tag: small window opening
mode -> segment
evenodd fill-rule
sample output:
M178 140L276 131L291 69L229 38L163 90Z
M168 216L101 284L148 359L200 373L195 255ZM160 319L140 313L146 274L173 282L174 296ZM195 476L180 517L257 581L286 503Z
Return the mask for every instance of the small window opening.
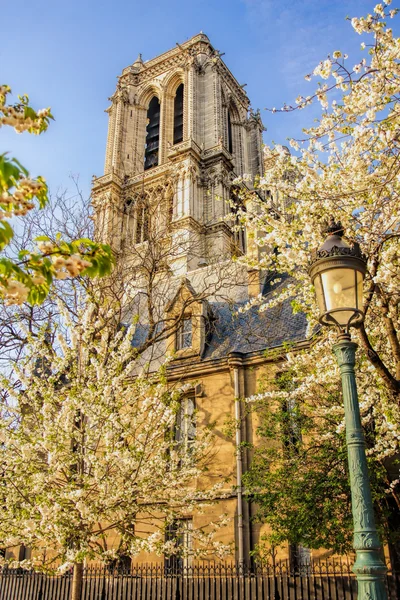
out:
M180 324L177 331L176 338L176 350L180 350L188 348L191 348L192 344L192 318L184 318Z
M192 519L177 519L170 525L168 527L166 531L166 541L173 542L176 548L176 553L166 558L165 565L167 571L182 573L187 569L191 567L193 550L193 523Z
M173 144L175 145L183 140L183 109L184 89L184 85L181 83L177 89L174 101L174 129Z
M190 452L195 441L196 435L195 397L186 397L182 399L180 408L177 415L175 430L175 441L183 445L186 452Z
M147 119L148 121L147 128L144 169L146 170L158 165L159 139L160 117L160 104L158 99L155 95L150 102L147 114Z

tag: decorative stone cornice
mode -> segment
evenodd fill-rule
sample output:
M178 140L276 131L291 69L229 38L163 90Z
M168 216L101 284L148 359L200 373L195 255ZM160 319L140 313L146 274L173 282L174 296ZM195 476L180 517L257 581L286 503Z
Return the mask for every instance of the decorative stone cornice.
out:
M165 177L170 175L171 171L171 165L167 163L154 167L148 171L144 171L133 176L127 178L124 186L132 186L139 183L146 184L150 181L152 181L160 177Z
M157 77L161 74L171 69L179 67L185 69L191 68L204 69L205 65L211 62L213 68L217 70L221 77L228 86L235 91L236 96L242 106L248 108L249 104L249 100L246 93L243 88L231 73L221 58L219 52L214 48L205 34L201 32L182 44L180 44L155 58L137 65L137 62L125 68L119 78L119 84L139 85ZM205 54L207 58L206 62L199 64L195 59L198 54Z
M192 139L188 139L178 144L171 146L167 151L167 158L171 160L184 154L190 152L194 153L197 159L201 159L204 153L197 143Z
M232 364L229 355L221 357L208 359L201 361L191 358L183 359L181 363L171 363L168 367L168 378L170 381L181 380L183 376L187 377L188 373L188 367L190 364L190 374L193 378L223 371L229 371ZM283 345L278 347L273 348L274 352L268 358L265 353L268 348L247 353L242 355L241 363L243 367L250 368L263 365L270 363L276 364L285 361L285 357L287 353L287 348ZM314 344L313 340L306 340L301 342L297 342L291 349L292 352L299 352L309 348Z
M206 235L215 234L213 233L221 231L224 233L228 236L232 236L232 231L228 224L222 221L219 222L210 224L211 225L206 225Z
M204 233L206 229L205 226L200 223L191 216L186 216L178 219L174 219L171 223L171 227L173 231L184 230L189 230L196 231L199 233Z
M221 143L217 145L204 151L202 155L203 160L207 163L212 161L218 158L223 158L231 163L232 159L232 156L225 148Z
M92 192L95 193L102 191L103 189L107 187L111 184L121 189L123 185L123 180L114 172L103 175L103 176L99 177L94 177L92 181Z

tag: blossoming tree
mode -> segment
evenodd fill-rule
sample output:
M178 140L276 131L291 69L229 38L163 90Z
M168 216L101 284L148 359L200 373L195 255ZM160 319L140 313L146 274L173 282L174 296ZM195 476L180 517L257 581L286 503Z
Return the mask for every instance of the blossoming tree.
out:
M310 335L315 329L318 313L308 271L310 251L320 246L324 238L323 225L333 216L342 223L347 239L359 243L369 263L364 292L365 322L358 331L360 399L373 475L379 482L375 499L380 508L381 526L384 522L383 513L389 512L386 522L398 532L400 499L398 471L400 432L400 317L399 312L400 268L400 41L385 21L396 17L397 9L389 9L390 0L377 5L372 14L351 20L352 27L362 38L361 49L366 55L352 67L347 56L338 50L319 64L305 79L319 78L317 89L307 97L299 96L295 105L285 105L280 111L299 111L314 103L321 103L321 114L315 125L304 130L300 139L289 139L293 152L278 144L265 148L265 174L260 180L260 188L268 191L263 200L253 198L241 218L262 249L261 258L252 258L252 265L268 273L288 274L290 278L266 298L260 297L261 310L287 299L291 300L294 309L308 314ZM304 448L280 457L287 465L300 466L298 458L322 461L313 475L319 473L317 478L308 477L306 469L293 470L297 477L287 478L274 496L268 451L258 456L255 465L264 467L266 480L271 487L265 499L263 518L274 520L272 514L275 509L281 513L274 523L284 539L313 547L309 540L319 531L311 524L310 514L305 520L307 494L297 494L298 521L290 513L282 514L282 497L288 502L300 488L312 495L315 507L324 484L325 509L329 512L329 494L346 506L348 501L347 477L341 435L343 428L343 414L338 387L339 375L330 350L334 334L321 332L315 337L313 349L305 354L291 355L287 365L297 390L273 389L268 392L278 403L297 407L305 420L312 418L312 424L298 425L298 437L303 432L309 451ZM337 548L349 538L334 510L325 515L326 534L320 545ZM252 489L261 490L262 475L248 482ZM392 541L397 548L397 566L399 562L399 536ZM327 478L336 470L329 492ZM318 478L326 480L319 488Z
M76 324L64 310L64 334L59 330L55 338L48 329L32 339L15 371L16 378L2 378L0 438L2 442L1 461L0 546L7 547L23 544L32 548L33 557L29 564L35 567L51 566L61 560L65 567L74 565L72 600L80 599L83 560L117 560L123 555L132 556L142 551L168 555L177 551L177 539L164 537L167 528L214 498L219 488L206 489L198 480L207 463L211 434L207 427L197 435L188 449L174 434L181 397L179 385L172 388L167 384L164 367L152 374L145 368L138 369L137 349L132 343L136 325L110 333L110 315L89 301ZM213 527L192 531L195 542L194 555L206 552L217 553L224 550L211 536L223 521Z
M13 238L14 230L9 221L12 217L23 217L37 205L42 209L48 201L48 188L43 177L31 178L28 172L16 158L9 158L6 153L0 155L0 294L7 304L21 304L27 301L31 304L40 304L48 294L53 278L60 279L84 274L92 277L105 275L110 271L112 263L111 252L107 245L96 243L87 238L83 238L67 242L58 237L52 241L46 234L37 239L37 250L23 249L14 260L4 255L4 250ZM17 103L7 105L7 96L12 92L8 86L0 85L0 126L12 126L17 133L27 132L38 135L47 130L52 115L49 108L36 111L31 107L27 96L19 97Z

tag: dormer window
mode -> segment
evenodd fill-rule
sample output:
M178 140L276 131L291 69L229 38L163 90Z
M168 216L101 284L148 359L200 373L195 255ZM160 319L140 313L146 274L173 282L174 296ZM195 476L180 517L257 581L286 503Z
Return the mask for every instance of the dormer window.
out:
M184 85L180 84L176 91L174 102L174 128L173 143L174 145L181 142L183 139L183 112L184 90Z
M202 356L206 345L206 337L211 317L211 310L207 301L199 297L188 280L184 278L165 310L166 318L170 324L170 333L168 336L168 354L172 354L177 360L179 360L196 355Z
M192 321L191 317L187 318L184 318L179 325L176 335L176 350L181 350L193 347L192 346Z
M159 141L160 117L160 103L157 97L155 95L150 102L147 114L147 132L146 139L145 160L144 169L146 170L158 165Z

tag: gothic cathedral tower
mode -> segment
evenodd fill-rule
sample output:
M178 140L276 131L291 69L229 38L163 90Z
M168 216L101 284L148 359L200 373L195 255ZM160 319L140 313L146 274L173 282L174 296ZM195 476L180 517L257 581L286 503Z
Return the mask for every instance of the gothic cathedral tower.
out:
M155 371L169 354L168 383L178 382L183 392L178 422L187 424L175 427L176 441L189 447L198 430L211 424L216 432L215 445L208 471L198 485L211 487L230 477L234 487L229 483L222 491L222 503L187 516L184 541L191 548L190 528L205 527L225 512L230 518L230 523L218 539L224 543L234 542L236 560L244 565L260 537L261 525L253 523L254 506L242 496L241 477L251 462L250 449L243 444L243 452L236 449L244 442L254 443L257 425L246 410L242 415L240 399L257 394L259 381L274 380L276 368L265 354L266 348L278 348L288 341L295 342L305 339L303 315L293 315L290 303L264 312L240 310L247 306L249 298L269 290L261 280L266 274L249 268L251 263L231 258L259 251L258 247L240 226L240 216L249 206L249 194L240 193L243 187L256 193L252 185L255 177L263 174L262 147L263 125L259 114L250 109L247 95L204 34L200 33L184 43L145 63L140 55L134 63L123 70L108 109L109 123L104 176L94 179L93 192L97 234L102 240L111 244L121 267L112 283L122 287L123 308L120 322L137 325L132 343L137 348L139 368L144 364ZM225 434L226 418L235 423L235 440ZM149 557L142 555L136 561L148 561Z
M149 228L162 225L179 241L180 252L175 254L169 265L175 275L184 276L194 270L207 266L217 259L246 251L245 235L233 230L224 218L232 208L229 200L233 194L235 178L247 174L253 177L262 174L262 122L259 114L250 110L247 95L223 62L220 53L214 49L206 35L200 33L184 43L145 63L140 55L134 63L123 70L108 109L109 123L104 176L94 180L93 198L99 235L116 249L128 251L131 246L147 241Z

